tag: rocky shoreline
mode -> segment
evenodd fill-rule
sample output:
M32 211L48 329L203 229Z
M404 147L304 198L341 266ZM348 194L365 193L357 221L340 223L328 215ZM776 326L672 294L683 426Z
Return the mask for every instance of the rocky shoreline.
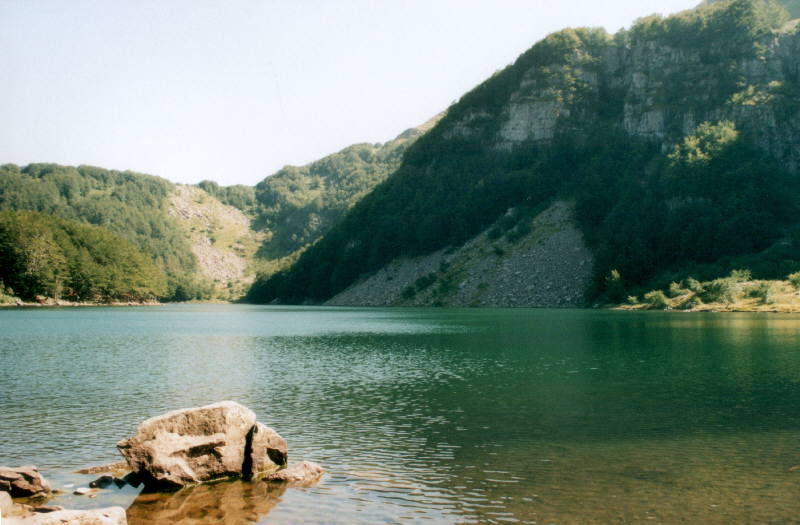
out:
M224 508L258 508L258 515L266 514L279 500L281 494L289 487L311 487L319 481L325 469L307 460L289 464L287 443L277 432L257 420L253 411L235 402L226 401L205 406L172 411L146 420L140 424L136 435L118 442L117 447L125 461L79 470L79 474L103 474L85 487L69 488L73 494L93 499L114 488L132 487L141 491L128 509L117 506L71 511L53 503L52 499L68 492L53 488L35 466L0 467L0 515L10 525L126 525L130 523L176 522L179 514L195 512L198 505L204 508L216 508L218 514ZM263 502L249 500L259 493L265 498ZM238 500L240 505L223 505L228 499ZM153 522L153 514L160 516Z

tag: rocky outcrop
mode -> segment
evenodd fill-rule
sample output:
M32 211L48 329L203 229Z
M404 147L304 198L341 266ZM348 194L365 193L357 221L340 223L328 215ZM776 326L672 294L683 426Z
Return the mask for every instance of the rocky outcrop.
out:
M8 492L12 498L23 497L40 497L49 495L51 491L50 485L39 472L35 466L24 466L15 468L4 467L0 467L0 491Z
M249 477L258 472L275 470L286 465L288 454L286 442L275 431L256 421L255 414L247 408L235 402L226 401L206 406L173 411L147 420L140 424L137 435L119 442L117 446L131 468L148 488L177 488L187 485L227 478Z
M265 238L265 234L254 230L251 226L251 220L240 210L224 204L201 189L193 186L176 185L170 197L169 215L174 218L190 240L193 254L197 257L199 273L215 285L217 297L225 299L237 299L243 292L245 287L253 281L254 275L250 264L258 248Z
M263 481L286 482L293 486L310 486L316 483L325 472L321 466L315 463L308 461L301 461L275 473L263 477Z
M36 513L17 518L12 518L8 520L9 525L127 525L126 511L121 507L109 507L105 508L88 510L62 510L45 513Z

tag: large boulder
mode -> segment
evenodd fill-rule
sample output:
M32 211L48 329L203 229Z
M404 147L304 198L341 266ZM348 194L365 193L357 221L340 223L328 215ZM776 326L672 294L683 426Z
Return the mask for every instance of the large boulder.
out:
M121 507L109 507L105 508L90 510L63 510L46 513L38 513L19 518L12 518L8 520L9 525L127 525L126 511Z
M141 423L135 436L118 442L117 446L134 472L138 473L148 487L175 488L191 484L242 475L248 435L256 422L255 413L236 402L227 401L201 407L173 411L147 420Z
M37 468L33 466L24 466L15 468L5 467L0 467L0 491L8 492L12 498L23 497L40 497L49 495L51 491L50 485L39 472Z
M250 468L245 470L243 473L248 478L261 473L270 473L286 466L288 459L288 447L286 442L279 434L269 427L257 421L252 430L250 438L249 456Z

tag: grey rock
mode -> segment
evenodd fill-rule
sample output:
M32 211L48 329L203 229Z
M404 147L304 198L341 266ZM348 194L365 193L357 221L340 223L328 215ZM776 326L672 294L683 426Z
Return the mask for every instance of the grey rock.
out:
M73 492L74 495L87 495L91 493L90 489L86 487L78 487L80 488L76 488Z
M147 420L140 424L137 435L116 444L119 450L147 487L175 488L206 481L241 476L244 462L247 435L256 423L255 414L244 406L234 402L227 401L201 407L177 410Z
M109 475L104 475L89 483L89 488L105 488L109 486L113 483L115 478Z
M0 491L8 492L12 498L21 497L38 497L45 496L51 493L51 488L49 484L39 472L35 466L24 466L15 468L5 467L0 467Z

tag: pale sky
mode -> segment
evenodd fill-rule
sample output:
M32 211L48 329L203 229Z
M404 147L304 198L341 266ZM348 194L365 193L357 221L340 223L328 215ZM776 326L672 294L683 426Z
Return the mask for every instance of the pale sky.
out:
M127 169L161 176L176 182L195 183L208 178L223 184L255 184L287 164L302 165L357 142L384 142L447 108L455 100L551 32L567 27L592 26L614 32L639 18L656 12L665 14L693 7L700 0L492 0L480 1L458 0L218 0L0 0L0 163L53 162L70 165L89 164L111 169Z

